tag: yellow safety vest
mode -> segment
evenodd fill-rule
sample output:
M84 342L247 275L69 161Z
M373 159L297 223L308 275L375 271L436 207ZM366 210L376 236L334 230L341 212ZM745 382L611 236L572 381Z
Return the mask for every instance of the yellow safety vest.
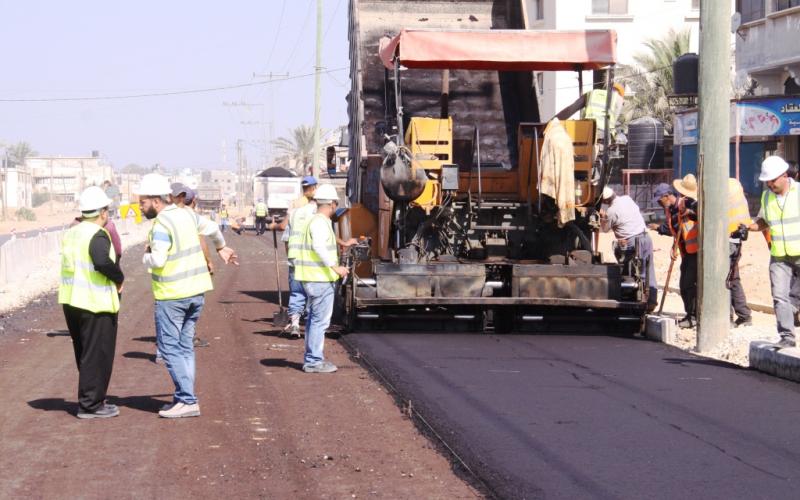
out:
M605 111L606 107L607 93L605 89L596 89L587 93L586 98L586 103L581 112L581 119L592 119L596 122L598 132L605 129ZM619 106L621 97L615 90L612 95L609 111L609 125L612 130L615 126L617 117L615 111Z
M58 304L64 304L95 313L118 313L120 305L118 293L115 284L100 272L96 271L89 252L90 243L95 234L101 230L109 234L106 230L92 222L84 221L66 231L61 244L61 277L58 294ZM109 258L113 261L117 260L113 245L110 245Z
M267 207L265 203L261 202L256 204L255 211L255 215L259 217L265 217L267 214Z
M325 241L325 250L328 254L329 259L338 265L338 254L336 244L336 239L330 219L321 214L317 214L310 219L305 230L298 256L294 259L294 279L298 281L311 282L335 282L340 278L330 267L325 264L319 254L313 249L312 244L311 228L315 220L321 219L324 220L329 231Z
M764 191L761 201L764 218L769 226L771 241L770 254L775 257L792 256L800 256L800 187L797 182L793 182L790 191L786 194L783 208L779 205L776 194L769 190Z
M730 178L729 183L728 209L727 213L728 219L728 235L737 230L740 224L749 225L752 223L750 216L748 203L741 185L736 179Z
M298 258L302 247L304 237L309 223L315 214L312 204L308 204L300 208L295 209L291 216L289 225L290 233L288 241L287 258L291 260Z
M224 209L219 212L219 216L223 219L228 217L228 213L227 210Z
M166 228L170 236L171 245L168 251L166 264L162 267L151 269L152 289L156 300L177 300L201 294L213 289L212 283L200 242L195 217L186 210L179 209L163 210L156 219L153 225L159 224ZM149 239L152 245L153 230L151 229Z

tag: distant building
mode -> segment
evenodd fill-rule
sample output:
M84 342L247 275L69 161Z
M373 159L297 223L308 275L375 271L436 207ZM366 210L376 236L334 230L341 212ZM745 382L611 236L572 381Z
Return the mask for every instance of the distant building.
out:
M235 198L237 189L237 173L229 170L207 170L202 172L201 173L201 182L207 187L212 185L220 187L222 199L229 202Z
M33 180L30 170L26 165L14 165L8 164L2 170L2 191L0 195L6 208L10 208L15 209L24 207L28 208L32 208Z
M25 165L30 172L33 180L33 191L42 194L49 194L53 200L65 203L74 203L85 188L91 186L102 186L105 180L114 180L114 174L111 164L105 159L100 157L97 152L93 152L92 156L82 157L48 157L44 156L28 157Z
M120 191L120 197L122 202L134 200L136 195L134 192L141 181L142 175L137 173L119 173L115 175L117 185Z
M525 0L528 28L536 30L583 30L614 29L618 35L617 46L618 64L634 65L633 57L638 53L647 51L644 41L661 38L672 29L679 32L688 28L691 34L690 52L697 52L699 41L699 0L574 0L570 1L544 0ZM583 87L579 92L577 72L561 71L557 72L535 72L541 119L546 122L585 92L592 90L595 81L604 82L604 72L583 71Z
M349 136L347 126L339 127L338 132L334 134L326 144L326 168L328 173L334 175L337 173L346 173L349 167Z

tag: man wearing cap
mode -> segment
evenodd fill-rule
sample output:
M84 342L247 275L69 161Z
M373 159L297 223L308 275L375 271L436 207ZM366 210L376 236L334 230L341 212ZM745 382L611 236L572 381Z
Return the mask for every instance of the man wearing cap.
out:
M332 226L331 219L338 205L338 195L333 184L320 185L314 196L317 206L317 212L309 221L303 235L294 264L294 279L302 284L308 300L308 321L306 330L305 349L303 370L308 373L329 373L337 371L337 367L324 359L324 337L333 311L336 281L348 275L348 268L339 265L337 239Z
M768 189L763 192L761 199L761 208L754 223L748 226L749 231L761 231L768 228L771 239L770 251L771 257L769 266L771 287L778 332L781 338L777 345L781 347L794 347L795 343L793 310L790 298L793 276L800 272L800 185L786 174L789 167L786 161L777 156L770 156L762 162L759 180L766 183Z
M650 224L649 228L655 230L662 235L671 236L676 240L681 257L679 288L686 315L677 323L680 328L693 328L696 323L697 274L698 231L696 209L696 178L690 173L682 179L676 179L672 186L662 183L657 186L654 193L654 198L665 210L666 221L662 224ZM680 198L675 192L682 192ZM676 259L676 254L670 257Z
M617 196L611 188L607 186L602 190L602 201L609 207L601 212L601 228L604 232L613 231L616 239L613 244L615 257L620 264L627 265L635 255L640 258L647 273L648 293L648 310L652 311L657 306L657 286L653 256L653 244L638 206L633 199L626 195Z
M189 212L171 203L170 197L172 190L166 178L154 173L144 176L137 190L141 212L149 219L154 220L143 259L151 274L153 292L155 300L155 318L157 345L175 386L173 401L159 411L159 416L167 418L195 417L200 415L200 408L194 388L195 374L195 358L192 340L195 332L195 325L204 307L204 293L214 288L200 245L196 222ZM226 246L218 251L225 262L235 262L235 254Z
M67 325L72 341L76 361L79 372L77 417L82 419L115 417L120 413L115 405L105 403L105 399L112 371L118 323L119 299L124 277L117 261L117 256L108 233L104 228L109 216L108 208L112 202L99 187L93 186L86 189L80 196L81 221L66 231L61 246L61 277L58 294L58 303L62 304Z

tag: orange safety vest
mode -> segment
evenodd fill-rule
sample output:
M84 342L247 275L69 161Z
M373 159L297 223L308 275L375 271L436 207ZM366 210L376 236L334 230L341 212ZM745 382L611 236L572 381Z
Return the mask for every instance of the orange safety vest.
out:
M684 216L683 212L678 212L678 223L680 230L680 239L683 243L681 250L686 254L696 254L699 248L698 239L699 227L697 223ZM673 227L671 215L668 208L665 208L665 214L668 222L668 226L673 237L676 237L675 230Z

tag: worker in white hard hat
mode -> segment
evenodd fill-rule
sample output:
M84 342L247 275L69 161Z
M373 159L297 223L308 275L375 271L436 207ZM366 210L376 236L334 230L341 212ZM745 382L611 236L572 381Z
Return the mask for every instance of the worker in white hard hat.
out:
M307 224L294 263L294 279L301 283L306 293L308 309L303 370L308 373L329 373L337 371L336 365L324 359L324 344L325 332L329 325L333 311L336 283L339 279L348 275L348 269L339 264L337 241L331 221L338 205L338 195L334 186L330 184L322 184L317 188L314 197L317 207L316 213Z
M113 203L99 186L88 187L80 196L79 205L82 221L66 231L61 244L61 276L58 294L58 303L62 304L67 326L72 340L75 357L79 373L77 417L82 419L114 417L120 413L116 405L106 403L105 399L113 367L120 303L119 296L124 280L110 236L104 228L109 216L109 206Z
M800 272L800 185L787 175L788 163L778 156L770 156L762 162L759 180L766 183L767 189L762 193L760 210L754 222L747 227L751 231L762 231L768 228L771 241L770 249L771 257L769 266L771 287L778 332L781 340L776 344L780 347L795 347L794 320L793 309L790 298L793 276Z
M210 275L201 248L196 224L192 214L170 202L171 189L166 177L152 173L144 176L137 190L141 212L150 220L154 220L143 259L151 274L152 288L155 300L155 323L157 346L175 386L172 402L161 409L159 416L167 418L195 417L200 415L200 408L194 387L195 375L195 357L193 343L195 327L204 306L204 293L213 288ZM225 247L218 252L225 262L232 261L233 251Z
M648 282L648 310L652 311L657 305L657 284L655 272L653 253L653 243L646 226L639 207L631 197L626 195L616 195L610 186L605 186L602 192L602 202L608 207L600 211L601 230L605 232L612 231L615 237L613 244L613 250L618 262L628 267L635 256L643 262L642 270L647 274L641 277Z

